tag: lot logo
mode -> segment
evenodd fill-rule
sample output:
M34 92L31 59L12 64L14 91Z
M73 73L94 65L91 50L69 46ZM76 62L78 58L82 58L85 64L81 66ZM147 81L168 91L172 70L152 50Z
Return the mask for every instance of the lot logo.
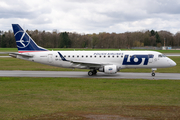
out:
M110 67L108 70L111 71L114 69Z
M17 32L15 36L17 39L16 44L17 42L17 47L20 48L24 48L28 46L30 42L30 38L24 31L20 31L18 32Z
M147 65L149 60L149 58L153 58L155 56L153 55L134 55L130 56L130 59L128 60L129 55L125 55L124 58L122 65L138 65L142 63L142 62L144 58L144 62L143 65Z

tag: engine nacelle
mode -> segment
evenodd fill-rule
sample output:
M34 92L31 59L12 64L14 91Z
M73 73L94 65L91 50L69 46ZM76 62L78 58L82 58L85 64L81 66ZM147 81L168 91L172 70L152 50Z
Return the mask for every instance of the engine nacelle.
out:
M100 72L103 72L107 74L113 74L117 73L118 69L116 65L108 65L104 66L104 67L99 69Z

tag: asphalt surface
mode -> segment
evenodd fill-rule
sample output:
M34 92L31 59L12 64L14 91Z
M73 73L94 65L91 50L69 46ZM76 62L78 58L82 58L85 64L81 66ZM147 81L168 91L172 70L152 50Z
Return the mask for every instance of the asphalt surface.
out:
M12 56L0 56L2 58L7 58Z
M168 57L169 56L180 56L180 54L178 53L166 53L164 54Z
M68 71L0 71L0 77L62 77L79 78L103 78L120 79L143 79L158 80L163 79L176 80L180 80L180 74L178 73L156 73L156 76L152 77L151 74L152 73L135 73L123 72L119 72L116 74L105 74L101 72L98 72L97 75L92 76L88 76L87 72Z

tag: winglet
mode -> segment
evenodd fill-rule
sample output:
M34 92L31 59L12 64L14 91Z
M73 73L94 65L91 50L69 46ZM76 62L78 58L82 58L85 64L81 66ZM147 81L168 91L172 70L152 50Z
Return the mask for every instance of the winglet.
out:
M58 53L63 61L67 61L69 60L66 60L60 52L58 52Z

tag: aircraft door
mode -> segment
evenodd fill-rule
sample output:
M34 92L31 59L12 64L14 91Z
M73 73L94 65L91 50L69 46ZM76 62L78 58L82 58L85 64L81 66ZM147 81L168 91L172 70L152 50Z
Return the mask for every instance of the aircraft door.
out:
M149 59L149 63L152 63L153 61L153 59L154 55L152 54L150 54L148 55Z
M48 54L48 62L51 63L53 62L53 55L52 54Z
M122 65L123 58L123 54L118 56L120 57L120 64Z

